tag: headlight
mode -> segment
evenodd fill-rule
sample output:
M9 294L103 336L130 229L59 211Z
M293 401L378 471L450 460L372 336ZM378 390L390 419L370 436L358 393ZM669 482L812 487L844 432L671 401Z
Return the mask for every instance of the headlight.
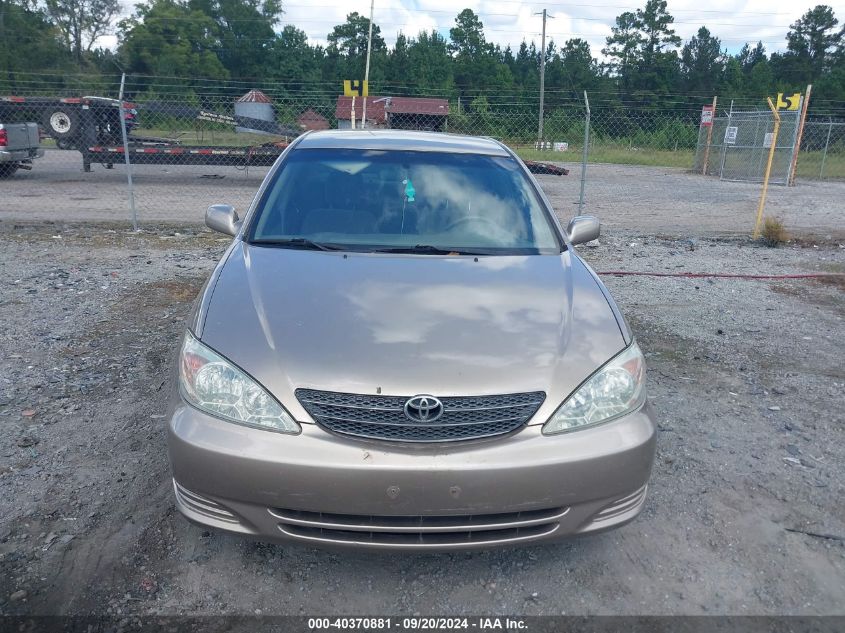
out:
M200 342L188 331L185 336L180 358L180 384L183 395L187 402L197 408L232 422L284 433L300 433L300 427L276 400L254 380L237 367Z
M646 397L645 380L645 363L644 358L637 344L634 343L606 364L569 396L546 423L543 428L543 434L553 434L571 431L609 421L639 408L644 402Z

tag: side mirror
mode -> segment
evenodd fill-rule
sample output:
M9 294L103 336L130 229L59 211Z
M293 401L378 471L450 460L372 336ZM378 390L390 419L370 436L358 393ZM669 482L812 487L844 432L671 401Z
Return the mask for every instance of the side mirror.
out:
M600 222L598 218L594 216L585 215L575 217L571 219L567 227L567 232L570 242L574 245L585 243L597 239L600 233Z
M206 226L215 231L232 236L236 235L240 227L240 223L239 218L233 206L225 204L217 204L209 207L206 212L205 219Z

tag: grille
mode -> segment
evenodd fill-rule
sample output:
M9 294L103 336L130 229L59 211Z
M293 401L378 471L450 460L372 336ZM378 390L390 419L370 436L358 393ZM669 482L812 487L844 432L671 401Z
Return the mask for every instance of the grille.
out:
M570 510L564 507L509 513L478 515L377 516L369 515L346 515L271 508L270 513L280 521L279 528L284 534L303 540L392 547L414 547L418 548L459 545L486 545L517 542L551 534L559 529L559 520Z
M319 425L332 432L359 437L393 441L414 442L446 442L490 437L515 431L525 425L544 401L546 393L536 392L503 395L441 398L444 413L433 422L412 421L404 414L404 407L409 397L351 394L302 389L297 389L295 393L300 403Z

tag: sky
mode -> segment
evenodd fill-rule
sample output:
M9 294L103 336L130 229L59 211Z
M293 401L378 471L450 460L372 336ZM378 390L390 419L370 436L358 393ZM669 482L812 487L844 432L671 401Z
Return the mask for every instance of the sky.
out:
M437 29L446 38L456 16L464 8L472 8L482 19L487 40L517 49L522 40L540 42L542 19L537 13L545 9L550 17L547 22L547 38L552 38L560 47L567 39L579 37L589 42L594 57L602 59L601 51L618 14L643 7L646 1L618 0L572 0L567 2L511 0L375 0L374 19L388 45L392 46L399 31L412 38L421 30ZM785 37L790 25L819 2L785 0L669 0L668 12L675 17L675 31L685 42L703 25L720 39L729 53L736 53L744 43L762 41L768 52L786 49ZM283 0L284 15L280 27L291 23L307 33L311 44L325 44L327 35L334 25L344 22L347 14L354 11L368 16L371 0ZM845 2L830 3L841 23L845 20ZM116 44L114 36L105 36L100 43L112 48ZM123 15L131 13L134 2L123 1Z

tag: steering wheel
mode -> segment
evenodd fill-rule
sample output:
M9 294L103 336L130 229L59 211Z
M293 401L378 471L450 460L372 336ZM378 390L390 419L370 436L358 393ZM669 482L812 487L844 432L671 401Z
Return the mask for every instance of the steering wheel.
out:
M466 216L459 218L448 225L445 230L447 231L451 231L464 224L477 223L482 223L486 224L495 230L496 233L501 234L503 233L503 229L499 225L488 218L481 216L473 215L475 216Z

